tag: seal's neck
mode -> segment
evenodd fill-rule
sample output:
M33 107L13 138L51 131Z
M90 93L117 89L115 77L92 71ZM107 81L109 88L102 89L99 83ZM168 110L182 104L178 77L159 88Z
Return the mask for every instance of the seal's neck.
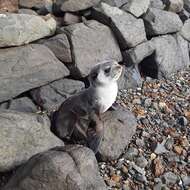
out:
M101 86L100 84L100 86L96 86L96 94L98 102L98 103L100 106L101 107L100 112L102 112L102 113L108 110L112 105L115 101L117 96L118 91L118 87L117 82L110 82L109 84Z

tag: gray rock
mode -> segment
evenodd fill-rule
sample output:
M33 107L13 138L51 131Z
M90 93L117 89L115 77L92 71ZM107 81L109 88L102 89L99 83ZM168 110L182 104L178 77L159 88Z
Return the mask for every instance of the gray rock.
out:
M28 43L39 39L48 36L53 35L56 29L56 21L52 18L46 21L41 18L41 17L33 15L23 14L17 14L5 13L7 14L2 14L0 18L0 47L17 46L23 45L24 44L28 44Z
M142 85L143 79L142 79L140 74L138 68L137 68L133 66L129 67L125 67L123 70L122 76L120 78L118 82L119 88L120 89L127 89L131 88L133 89L137 87L141 87Z
M159 37L154 38L151 40L156 50L156 55L155 57L158 68L158 78L167 77L169 77L171 73L173 73L179 71L179 70L187 68L190 64L188 53L188 42L183 39L179 34L175 35L167 35Z
M1 148L0 155L0 170L1 172L5 171L10 170L21 164L25 162L32 156L38 153L49 149L54 147L63 145L63 142L51 133L50 128L50 123L48 117L35 114L29 114L14 111L6 110L0 110L0 150Z
M30 9L32 8L36 9L40 9L44 7L46 7L50 9L51 8L52 10L52 4L53 4L52 0L29 0L31 1L25 0L19 0L19 6L22 7Z
M0 102L2 102L12 98L24 92L29 90L46 84L50 82L63 77L69 75L69 72L65 66L58 60L56 58L52 52L46 47L42 45L35 44L31 45L28 45L20 47L1 49L0 50L0 90L1 88L0 95Z
M59 80L49 84L50 85L43 86L39 88L35 89L31 91L31 94L35 102L46 110L47 110L50 112L55 110L69 97L80 91L84 88L84 83L83 83L79 81L68 79L62 79L60 80Z
M164 146L165 146L167 150L171 150L173 147L174 143L174 139L172 138L168 138L166 141L166 142Z
M166 141L165 140L161 143L158 142L156 146L154 152L157 154L161 154L166 153L169 151L164 147L166 146L164 146Z
M150 7L159 9L163 10L165 7L165 6L162 0L150 0Z
M65 147L59 147L37 155L31 158L24 166L20 168L12 178L4 189L5 190L35 190L33 189L42 190L96 190L107 190L106 186L103 180L99 174L98 165L95 157L93 153L90 149L84 147L78 146L67 146Z
M103 2L111 6L122 7L122 5L126 4L128 1L129 0L104 0L100 1Z
M25 112L34 113L38 111L36 106L35 105L32 101L32 100L27 97L21 97L23 98L14 99L8 102L6 102L0 105L0 109L1 108L12 110L23 112Z
M74 24L79 23L82 21L81 17L75 14L74 14L67 12L64 14L63 20L63 24L66 25Z
M85 23L81 23L68 26L64 28L72 44L72 50L73 60L74 64L68 64L68 68L70 69L72 77L79 78L87 76L94 65L102 61L113 59L113 60L120 61L122 60L121 52L120 52L118 44L113 35L110 29L106 26L96 21L90 20L92 21L86 21Z
M131 147L130 148L129 147L127 151L124 155L124 158L131 161L137 156L138 156L139 152L138 153L138 149Z
M170 172L167 172L162 176L164 180L164 181L167 185L171 184L169 185L173 184L177 184L176 183L178 179L178 176L177 178L176 174L173 173L169 171Z
M166 11L153 8L150 8L147 12L143 18L144 18L146 31L149 37L150 36L165 34L172 33L180 31L183 25L183 24L179 17L176 13Z
M39 15L34 11L35 10L22 8L18 10L18 13L20 14L24 14L35 15Z
M178 123L182 126L187 126L188 125L188 121L186 117L182 116L180 116L177 120Z
M41 40L37 43L41 43L48 47L55 55L58 59L64 63L72 63L71 50L70 44L66 35L67 34L61 33L63 34L59 34L53 37L48 39Z
M105 3L101 3L100 9L95 9L92 13L93 17L105 24L110 26L115 34L122 50L124 50L128 48L134 47L143 42L147 40L143 21L142 19L138 19L129 13L126 12L116 7L114 7L110 6Z
M100 145L99 150L100 154L106 159L111 160L117 159L124 150L125 148L129 143L131 139L135 132L136 128L137 125L136 120L133 114L127 110L121 107L119 107L114 111L109 111L102 115L102 119L104 127L104 136Z
M126 51L122 52L124 61L126 65L134 65L134 64L136 65L140 63L143 59L151 55L155 50L154 44L151 43L151 41L147 41L147 42L142 43L139 45L138 45L134 48L132 48Z
M189 186L190 184L190 176L183 176L182 179L184 187L185 186Z
M128 2L122 6L122 10L124 10L131 13L132 14L137 17L139 17L145 13L146 13L146 12L148 9L150 4L150 0L140 0L142 1L136 0L128 0Z
M183 37L184 38L190 42L190 19L186 20L180 32L180 33Z
M189 13L190 11L190 0L184 0L184 7Z
M66 12L74 12L86 9L96 5L101 1L99 0L76 0L78 1L74 0L66 0L68 1L62 0L56 0L55 5L55 9L59 11Z
M178 14L183 23L190 18L190 13L184 9L179 13Z
M142 168L145 168L147 166L148 162L145 158L146 157L141 156L137 158L136 161L136 165Z

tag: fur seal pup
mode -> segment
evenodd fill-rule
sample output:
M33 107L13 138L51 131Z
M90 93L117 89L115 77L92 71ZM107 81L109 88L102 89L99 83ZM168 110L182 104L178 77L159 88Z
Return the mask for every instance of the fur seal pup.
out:
M88 77L90 83L90 87L69 98L63 102L57 112L55 112L54 117L53 131L56 135L62 139L70 142L84 145L90 148L96 153L103 134L103 126L100 118L100 114L103 113L109 109L115 101L117 96L118 90L117 80L118 80L122 72L122 67L117 62L113 61L106 61L95 66L91 71Z

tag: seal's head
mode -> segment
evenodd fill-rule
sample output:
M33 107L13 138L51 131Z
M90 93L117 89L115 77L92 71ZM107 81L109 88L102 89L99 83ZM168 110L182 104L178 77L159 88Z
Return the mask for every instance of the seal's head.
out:
M93 68L90 73L89 78L91 84L94 85L107 85L111 83L115 83L119 78L122 72L122 66L117 63L117 62L112 60L110 61L106 61L102 63L100 63Z

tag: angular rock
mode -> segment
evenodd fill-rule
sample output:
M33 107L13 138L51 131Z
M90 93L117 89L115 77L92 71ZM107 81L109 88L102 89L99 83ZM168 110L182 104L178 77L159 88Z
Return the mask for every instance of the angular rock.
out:
M184 7L189 13L190 11L190 0L184 0Z
M153 8L150 8L147 12L145 16L143 18L145 22L145 26L146 32L148 36L152 36L164 34L173 33L180 31L180 28L181 30L183 24L179 17L176 13L166 11Z
M31 94L35 102L46 110L47 110L50 112L55 110L69 97L80 91L85 87L83 83L79 81L68 79L63 79L59 80L49 84L50 85L43 86L39 88L35 89L31 91Z
M0 49L0 69L0 102L2 102L12 98L24 92L29 90L46 84L53 81L61 78L65 76L69 75L69 71L67 69L54 55L48 48L42 45L32 44L33 45L28 45L20 47Z
M142 1L136 0L129 0L127 3L122 6L122 10L124 10L131 13L132 14L137 17L139 17L145 13L146 13L146 12L148 9L150 4L150 0L140 0Z
M0 155L0 170L1 172L9 170L14 168L25 162L32 156L40 152L47 150L56 146L62 146L63 142L51 133L50 128L50 123L48 117L35 114L28 114L14 111L6 110L0 110L0 150L1 148Z
M139 45L134 48L132 48L126 51L122 52L123 56L123 59L125 63L125 65L133 65L138 64L145 58L149 56L155 51L155 47L154 46L151 42L152 41L149 41L145 42Z
M55 31L56 27L56 21L51 19L46 21L41 18L41 17L33 15L22 14L6 13L7 14L2 14L0 17L0 47L17 46L23 45L24 44L28 44L28 43L39 39L48 36L53 35Z
M106 186L102 178L100 177L97 162L93 152L89 149L81 146L67 146L65 147L59 147L37 155L31 158L24 166L20 168L12 178L4 189L5 190L35 190L33 189L42 190L101 190L107 190Z
M179 34L175 35L167 35L159 37L154 38L151 40L155 47L156 56L155 57L157 63L158 69L158 78L167 77L171 76L169 75L183 69L187 68L190 64L188 53L188 42L183 39Z
M40 40L39 43L41 43L48 47L55 55L58 59L64 63L72 63L71 50L70 44L66 35L67 34L61 33L63 34L59 34L53 37L48 39Z
M165 6L162 0L150 0L150 7L159 9L163 10L165 7Z
M55 9L63 12L74 12L86 9L96 5L101 1L99 0L76 0L78 1L74 0L66 0L68 1L62 0L56 0L55 3Z
M24 14L35 15L39 15L34 11L35 10L22 8L18 10L18 13L20 14Z
M32 101L32 100L27 97L23 97L21 98L15 99L5 103L1 104L0 107L1 108L12 110L23 112L25 112L34 113L38 111L36 106L35 105Z
M169 171L170 172L166 172L163 176L163 178L166 184L168 185L171 184L169 185L173 184L177 184L176 183L178 179L178 176L175 174Z
M167 5L168 5L166 9L169 11L173 12L178 13L182 11L184 5L184 1L182 0L166 0Z
M63 20L63 24L66 25L75 24L81 22L82 20L80 16L70 13L66 12L64 15Z
M120 7L128 2L128 0L103 0L100 2L103 2L109 5L113 6Z
M122 60L121 51L120 53L119 47L110 29L106 26L96 21L90 20L92 21L86 21L85 23L81 23L68 26L64 28L67 34L70 39L69 41L71 42L73 59L74 64L68 64L68 68L70 69L72 77L79 78L87 76L94 65L102 61L108 60L112 59L118 61L118 62Z
M104 127L104 135L101 143L99 149L100 154L102 155L103 159L113 160L117 159L124 150L129 143L131 139L135 132L136 128L137 125L136 120L133 114L124 108L120 107L117 107L115 111L109 111L107 112L102 115L102 119Z
M0 3L0 13L7 12L13 12L13 13L18 11L18 0L1 0Z
M32 9L30 8L39 9L46 9L50 12L52 12L53 1L51 0L19 0L19 6L23 8L27 8Z
M114 7L110 6L105 3L101 3L101 5L100 9L95 9L92 13L93 17L105 24L110 26L115 34L116 37L119 43L121 49L124 50L128 48L134 47L139 44L147 40L143 21L142 19L138 19L129 13L126 12L116 7Z
M184 38L190 42L190 19L186 20L180 32L180 33L183 37Z

